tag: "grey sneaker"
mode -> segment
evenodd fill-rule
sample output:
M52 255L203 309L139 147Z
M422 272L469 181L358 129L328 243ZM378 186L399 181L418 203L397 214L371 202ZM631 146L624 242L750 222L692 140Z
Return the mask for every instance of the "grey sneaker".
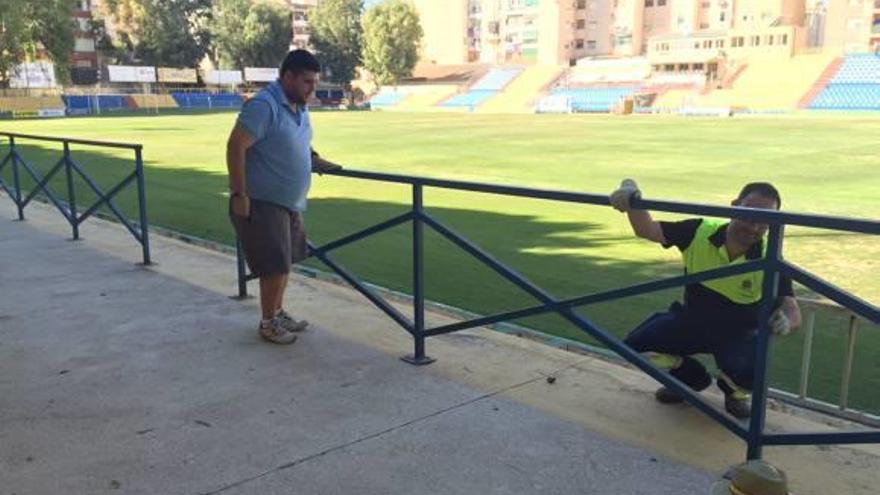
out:
M297 336L286 330L281 323L280 319L277 317L266 323L260 323L259 330L260 337L269 342L283 345L292 344L297 340Z
M297 320L282 309L276 316L276 318L280 323L282 327L289 332L302 332L308 327L309 323L305 320Z

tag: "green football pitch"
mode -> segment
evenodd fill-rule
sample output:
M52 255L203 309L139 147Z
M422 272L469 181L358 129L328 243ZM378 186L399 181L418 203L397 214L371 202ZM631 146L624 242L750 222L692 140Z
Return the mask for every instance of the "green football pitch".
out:
M805 115L720 119L657 117L356 113L314 113L315 148L328 158L355 169L606 194L626 176L637 179L646 198L728 205L744 182L760 180L772 181L781 190L786 211L880 219L880 154L877 149L880 119L869 116L823 116ZM609 208L429 189L424 196L429 212L556 296L574 296L681 273L678 253L633 238L624 216ZM143 143L150 223L226 244L233 241L226 214L225 140L235 118L234 112L4 122L0 129L16 132ZM315 175L307 221L310 236L319 244L402 213L410 206L411 191L407 186ZM785 258L876 304L880 301L880 238L813 229L789 228L786 233ZM430 230L426 230L426 292L430 299L484 314L535 304L533 300ZM336 257L365 280L408 293L411 281L410 227L401 226L340 250ZM843 317L819 316L810 395L832 402L837 400L846 342L846 321ZM880 414L880 327L863 325L857 339L851 405ZM584 308L581 313L620 336L653 312L664 309L681 291L673 290ZM73 157L106 188L132 170L125 151L74 146ZM796 390L803 337L798 334L773 342L771 383L784 389ZM567 338L591 341L559 317L545 316L515 322ZM21 141L25 158L44 171L58 158L58 146ZM83 184L77 184L78 204L89 204L94 197ZM134 195L127 191L118 202L134 216ZM56 179L52 189L65 198L63 183ZM658 218L675 219L675 215L657 214ZM8 166L2 177L11 183Z

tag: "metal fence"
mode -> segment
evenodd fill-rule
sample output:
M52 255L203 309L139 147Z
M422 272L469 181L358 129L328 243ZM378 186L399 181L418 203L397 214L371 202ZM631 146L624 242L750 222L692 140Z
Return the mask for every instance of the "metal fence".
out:
M845 307L828 302L813 299L799 298L799 302L805 315L803 328L804 336L798 384L796 393L775 389L770 389L770 395L780 400L837 417L880 428L880 416L851 408L849 398L852 382L852 375L858 332L867 320ZM813 358L813 348L817 326L817 317L819 313L841 316L845 320L846 344L844 349L838 399L836 404L818 400L809 396L808 391Z
M763 259L730 265L719 269L668 278L571 298L559 299L518 272L493 258L491 254L446 226L424 209L423 192L425 187L603 206L609 206L609 196L437 179L350 170L342 170L330 174L348 178L410 185L412 189L412 206L410 211L320 246L309 243L310 255L316 257L413 336L414 352L402 359L420 366L434 361L425 354L425 338L536 315L556 313L658 381L683 397L702 412L747 442L747 459L761 458L764 445L784 445L880 443L880 431L852 431L828 433L768 433L764 431L768 390L766 376L770 334L768 322L775 301L778 276L782 274L847 308L853 314L875 323L880 322L880 308L841 289L782 259L783 232L785 224L875 235L880 235L880 221L800 214L736 207L726 207L637 199L632 204L637 208L665 212L715 217L737 218L769 224L767 257ZM752 399L752 414L747 427L731 418L704 400L687 386L626 345L617 337L575 312L575 308L755 271L764 271L764 277ZM424 225L429 227L536 299L539 305L431 328L425 327L424 268ZM413 319L407 318L380 295L331 257L332 251L403 223L411 223L413 263L412 269ZM254 277L246 273L245 265L239 248L238 265L240 297L247 294L246 282Z
M54 205L71 226L73 239L79 239L79 226L105 205L119 221L142 246L143 265L151 264L142 152L142 146L138 144L121 143L40 136L5 132L0 132L0 136L5 136L8 140L8 151L0 162L0 173L8 166L12 168L12 184L6 184L0 175L0 189L4 190L16 205L19 220L24 220L24 210L37 195L41 193ZM123 179L105 192L74 158L72 149L73 145L128 149L133 152L134 170ZM56 143L62 144L61 156L45 175L41 175L21 154L19 150L21 140ZM139 220L136 224L129 221L116 204L113 198L133 182L136 182ZM97 200L79 213L74 184L74 174L78 175L97 196ZM65 173L67 200L63 201L56 196L48 186L49 182L63 169ZM27 173L35 183L34 187L29 191L24 190L21 183L22 173Z

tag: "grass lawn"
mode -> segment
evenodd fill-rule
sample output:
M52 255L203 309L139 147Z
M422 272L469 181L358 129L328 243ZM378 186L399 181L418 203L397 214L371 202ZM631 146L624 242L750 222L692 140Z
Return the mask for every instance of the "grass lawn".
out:
M637 179L647 198L728 205L745 181L770 180L780 188L785 210L880 219L880 155L875 151L880 118L802 115L767 118L699 119L644 117L373 113L314 113L315 146L325 157L358 169L598 193L609 193L624 176ZM680 273L678 253L633 238L624 216L606 208L429 189L424 194L428 211L558 297L573 296ZM232 234L226 215L225 139L233 123L235 113L205 114L0 122L1 130L143 143L150 223L231 244ZM785 257L874 303L880 302L880 238L810 229L789 228L786 237ZM324 242L403 212L410 206L408 187L352 179L315 176L307 222L311 238ZM429 298L483 314L534 304L530 298L427 229L426 291ZM398 290L410 291L410 228L404 225L338 251L336 258L367 280ZM845 321L829 315L821 315L815 344L811 396L836 401L845 344ZM853 406L880 413L880 327L863 325L859 338L850 399ZM664 309L681 291L674 290L586 308L581 313L621 336L652 312ZM72 154L106 189L130 171L129 152L77 146ZM774 343L771 379L774 386L795 390L803 337L796 335ZM517 322L558 335L590 341L559 317L546 316ZM23 141L25 157L44 171L58 159L57 146ZM77 203L89 204L95 195L78 183ZM118 200L133 215L133 190ZM51 187L65 198L63 183L56 179ZM9 166L1 176L11 184Z

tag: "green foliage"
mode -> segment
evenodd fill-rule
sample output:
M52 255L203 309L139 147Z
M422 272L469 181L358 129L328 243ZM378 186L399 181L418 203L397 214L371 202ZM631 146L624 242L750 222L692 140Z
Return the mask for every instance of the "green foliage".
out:
M403 78L411 76L418 59L418 52L423 32L417 11L412 5L402 0L386 0L368 9L363 20L363 66L371 73L374 80L379 85L395 83Z
M111 25L114 34L110 39L119 61L127 63L141 63L158 66L189 67L197 66L209 49L210 38L207 26L211 11L212 0L99 0L96 4L103 21Z
M356 68L361 64L362 38L361 13L363 9L363 0L325 0L311 13L309 21L311 32L310 41L322 63L325 73L325 78L329 81L347 85L356 77Z
M15 66L29 59L38 59L45 55L54 63L57 79L61 82L69 81L69 60L74 44L75 25L72 16L76 2L72 0L0 0L0 62L0 86L8 86L11 72Z
M249 0L215 0L210 28L215 60L223 67L239 69L246 67L273 67L278 66L288 51L293 34L291 12L282 6L267 2L253 2Z

